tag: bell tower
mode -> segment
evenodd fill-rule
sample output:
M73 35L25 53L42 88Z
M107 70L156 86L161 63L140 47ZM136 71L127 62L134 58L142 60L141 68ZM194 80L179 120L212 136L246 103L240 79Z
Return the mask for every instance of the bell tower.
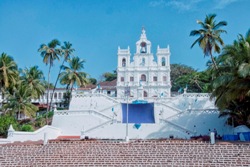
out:
M151 42L147 40L146 33L145 29L144 28L143 26L142 31L139 41L136 42L136 54L150 54L151 52Z

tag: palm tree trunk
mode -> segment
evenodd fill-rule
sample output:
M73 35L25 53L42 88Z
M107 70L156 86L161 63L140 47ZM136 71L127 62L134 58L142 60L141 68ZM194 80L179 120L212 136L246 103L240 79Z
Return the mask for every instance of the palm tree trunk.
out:
M54 94L58 80L59 80L60 72L61 74L62 67L65 61L65 59L64 59L60 68L59 71L55 84L53 89L50 103L50 107L52 104L52 102Z
M48 126L48 112L50 107L49 104L49 88L50 84L49 86L50 78L50 72L51 68L51 64L50 62L48 74L48 79L47 92L47 104L46 117L46 123Z
M214 65L214 67L217 71L218 70L218 66L217 65L211 52L210 51L210 56L212 61Z
M73 84L74 85L73 83L70 90L70 95L68 107L69 109L69 104L70 104L72 97Z

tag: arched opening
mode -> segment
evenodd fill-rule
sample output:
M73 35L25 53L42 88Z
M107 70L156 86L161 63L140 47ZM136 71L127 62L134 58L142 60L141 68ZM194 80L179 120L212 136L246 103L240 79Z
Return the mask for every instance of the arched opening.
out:
M166 65L166 61L165 57L162 57L161 63L163 67L164 66Z
M124 57L122 60L122 67L125 67L126 65L126 59Z
M140 44L141 48L140 53L146 53L147 51L146 44L147 43L143 42Z
M144 90L143 95L144 97L148 97L148 93L145 91Z
M146 76L147 75L143 74L141 76L141 81L146 81Z
M143 67L145 64L145 58L142 58L142 62L141 63Z

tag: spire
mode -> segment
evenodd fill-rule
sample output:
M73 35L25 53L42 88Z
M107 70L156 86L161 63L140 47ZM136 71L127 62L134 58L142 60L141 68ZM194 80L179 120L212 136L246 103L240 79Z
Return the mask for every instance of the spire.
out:
M146 34L145 28L143 27L142 26L142 30L141 37L139 38L143 39L147 39Z

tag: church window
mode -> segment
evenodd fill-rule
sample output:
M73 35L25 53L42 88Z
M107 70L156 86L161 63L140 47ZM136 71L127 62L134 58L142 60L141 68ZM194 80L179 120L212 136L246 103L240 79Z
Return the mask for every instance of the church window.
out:
M157 81L157 76L154 76L153 79L153 81Z
M147 49L146 51L146 43L144 42L142 42L140 46L141 46L140 54L141 53L146 53Z
M163 67L164 66L166 65L166 61L165 57L162 57L161 63Z
M63 98L62 97L62 93L59 93L59 99Z
M167 81L167 77L165 76L163 76L163 81L166 82Z
M54 99L57 99L57 93L54 93Z
M145 58L142 58L142 62L141 63L143 67L145 64Z
M122 67L126 67L126 59L124 57L122 60Z
M130 77L130 81L133 82L134 81L134 77Z
M124 82L124 77L121 77L121 82Z
M146 76L147 75L143 74L141 76L141 81L146 81Z

